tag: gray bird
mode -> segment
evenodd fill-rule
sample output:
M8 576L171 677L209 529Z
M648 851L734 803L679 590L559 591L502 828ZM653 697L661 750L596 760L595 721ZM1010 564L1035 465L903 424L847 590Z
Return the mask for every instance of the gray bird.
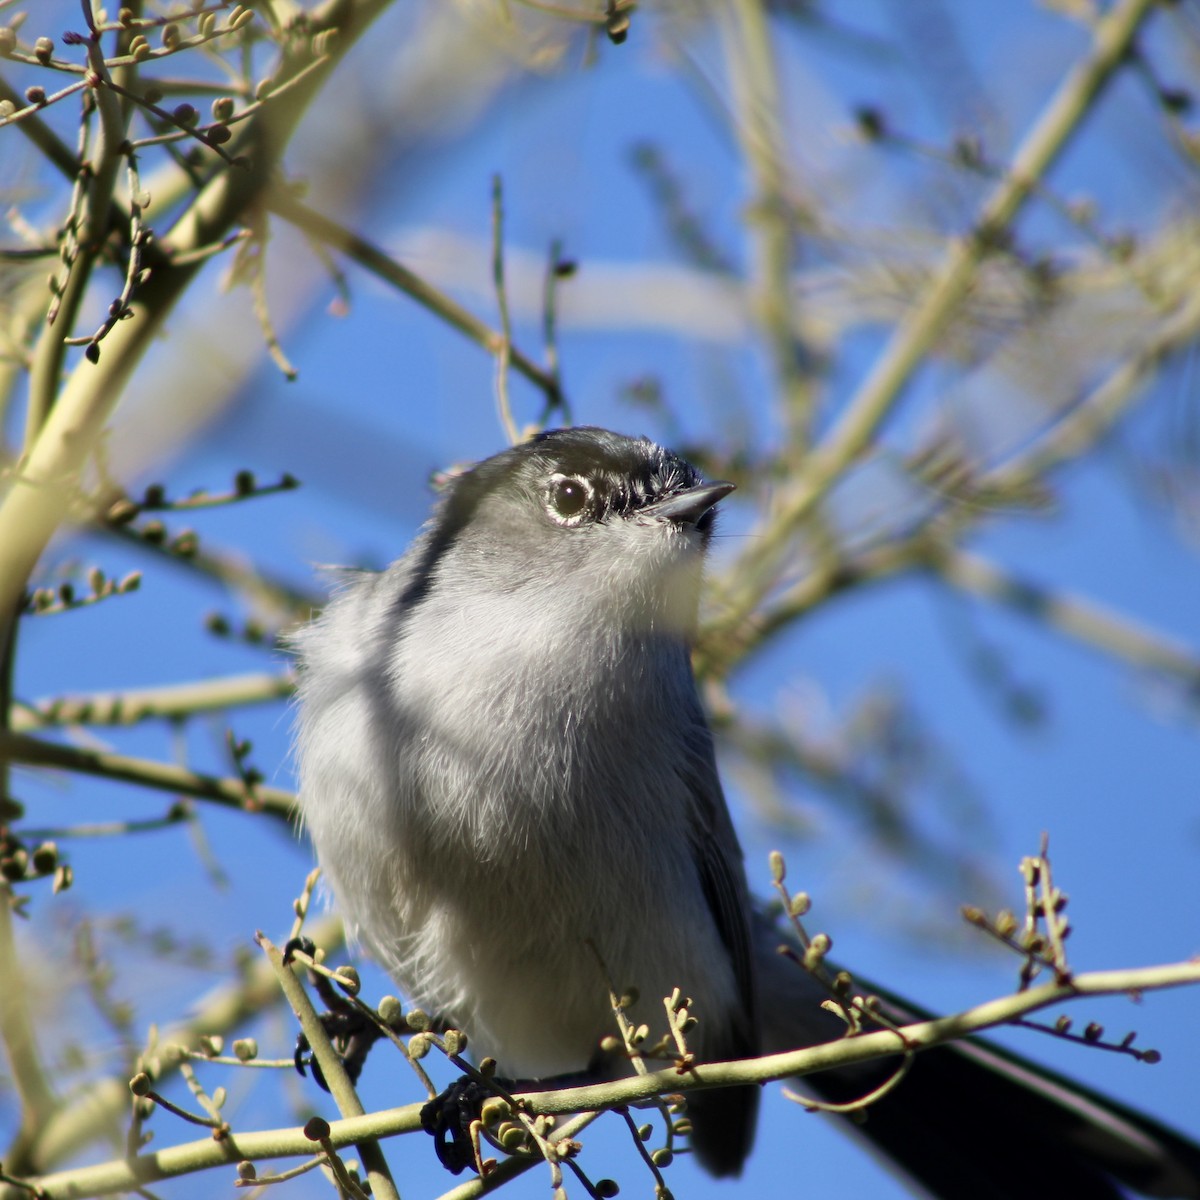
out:
M494 1056L506 1078L537 1079L584 1071L610 1076L618 1068L597 1053L601 1040L615 1031L608 986L638 989L632 1020L663 1029L661 998L680 988L699 1021L688 1042L700 1062L742 1058L839 1036L810 978L774 953L781 936L754 910L689 660L703 566L717 503L733 489L730 483L704 483L692 465L654 443L590 427L550 431L486 460L451 482L410 551L384 572L348 575L322 615L294 639L300 663L296 744L303 818L347 928L421 1008L467 1033L475 1054ZM1008 1056L975 1045L923 1054L899 1089L872 1110L863 1129L917 1182L943 1197L1119 1197L1116 1180L1155 1196L1200 1196L1200 1149L1158 1124ZM688 1103L695 1156L714 1175L737 1174L754 1141L756 1088L692 1092ZM816 1076L809 1085L845 1099L870 1085L870 1070Z

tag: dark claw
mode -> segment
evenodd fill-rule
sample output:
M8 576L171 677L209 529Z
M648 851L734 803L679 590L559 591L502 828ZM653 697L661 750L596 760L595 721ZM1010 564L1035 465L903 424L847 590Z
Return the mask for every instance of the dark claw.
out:
M305 1034L302 1032L297 1035L294 1063L295 1068L303 1077L306 1073L306 1066L311 1070L312 1078L322 1090L330 1091L320 1066L316 1059L311 1053L311 1047ZM353 1072L348 1065L347 1071L352 1083L356 1082L365 1058L365 1051ZM321 1014L321 1019L334 1016L334 1013ZM333 1046L338 1049L336 1041Z
M295 952L299 950L311 958L316 954L316 944L304 935L290 939L284 946L282 952L282 959L285 966L291 964Z
M352 1084L357 1082L371 1047L383 1036L377 1026L354 1005L349 1003L329 982L325 976L310 973L314 988L328 1009L318 1017L341 1059ZM324 1090L330 1091L319 1065L311 1054L311 1045L302 1031L298 1036L293 1060L296 1070L304 1076L308 1067L315 1082ZM299 949L311 956L316 948L308 938L296 938L288 942L284 949L284 961L288 962L294 950Z
M467 1167L475 1165L475 1149L471 1131L471 1124L479 1119L483 1102L494 1093L493 1089L465 1075L421 1107L420 1119L422 1127L435 1138L435 1149L442 1166L457 1176Z

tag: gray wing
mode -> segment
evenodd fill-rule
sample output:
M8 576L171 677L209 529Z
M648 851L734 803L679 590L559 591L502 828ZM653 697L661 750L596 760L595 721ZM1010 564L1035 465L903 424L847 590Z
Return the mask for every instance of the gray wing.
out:
M705 1041L710 1057L717 1060L753 1057L760 1053L760 1024L751 931L751 910L741 851L720 784L710 732L697 700L685 766L679 771L694 798L697 817L693 846L698 874L707 905L730 957L740 1001L740 1010L724 1014L708 1014L709 1022L724 1020L722 1028L706 1030ZM757 1087L739 1087L693 1093L689 1098L693 1149L701 1164L715 1175L738 1175L753 1143L759 1096Z

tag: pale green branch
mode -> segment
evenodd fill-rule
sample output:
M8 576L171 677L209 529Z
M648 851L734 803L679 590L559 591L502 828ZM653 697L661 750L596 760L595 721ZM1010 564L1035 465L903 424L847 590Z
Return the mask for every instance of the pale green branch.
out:
M341 1059L335 1051L307 992L291 969L283 963L281 952L260 933L257 939L270 964L282 991L298 1020L309 1045L319 1064L327 1086L343 1118L355 1119L365 1116L365 1110ZM364 1138L356 1141L355 1146L368 1173L371 1194L381 1200L400 1200L389 1167L375 1138Z
M744 582L731 597L723 622L736 627L757 605L793 535L848 467L867 451L874 436L929 351L944 334L977 277L980 266L1009 229L1018 212L1090 112L1100 92L1123 61L1140 26L1154 6L1154 0L1122 0L1094 24L1091 52L1068 74L1013 157L1012 164L982 206L970 233L953 241L922 296L896 330L856 394L849 401L828 435L810 454L793 488L782 496L758 537L753 538L731 578Z
M293 674L285 671L252 673L154 688L40 698L27 704L14 705L9 725L16 734L65 725L126 726L153 718L174 719L270 702L291 696L295 686Z
M788 458L798 458L808 444L813 403L812 382L804 367L793 307L792 274L796 258L796 214L787 181L783 147L788 144L783 127L779 79L766 4L761 0L735 0L724 22L727 67L733 104L732 123L751 180L746 224L751 253L750 291L780 385Z
M260 811L289 820L294 814L294 796L287 791L259 784L250 787L242 780L202 774L179 766L102 751L86 750L45 741L0 729L0 763L59 769L205 800L244 811Z
M864 1034L813 1047L750 1060L704 1065L684 1075L673 1067L612 1082L549 1092L525 1093L521 1097L532 1113L587 1113L687 1090L774 1082L898 1054L902 1045L915 1052L943 1045L1055 1005L1089 996L1141 995L1151 991L1200 984L1200 960L1154 967L1080 974L1063 983L1049 983L985 1003L952 1016ZM157 1181L242 1161L312 1155L314 1146L298 1129L237 1133L220 1143L210 1139L159 1149L156 1153L29 1179L46 1200L73 1200L125 1191ZM330 1123L330 1141L335 1149L420 1130L420 1105L414 1104ZM477 1181L449 1193L457 1200L467 1200L482 1191Z

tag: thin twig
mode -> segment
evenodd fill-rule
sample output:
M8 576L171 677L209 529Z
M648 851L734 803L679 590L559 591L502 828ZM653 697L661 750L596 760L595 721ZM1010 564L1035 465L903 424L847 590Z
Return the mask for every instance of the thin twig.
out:
M473 341L490 354L498 354L504 336L363 237L300 202L284 188L276 186L268 195L267 208L303 231L342 253L431 312L448 325ZM548 400L558 397L558 384L555 378L513 346L510 350L511 366L546 395Z
M502 178L498 174L493 177L491 230L492 244L492 273L501 325L501 336L495 362L494 387L499 418L510 445L515 445L519 436L512 412L508 390L508 375L512 345L512 331L504 268L504 225Z

